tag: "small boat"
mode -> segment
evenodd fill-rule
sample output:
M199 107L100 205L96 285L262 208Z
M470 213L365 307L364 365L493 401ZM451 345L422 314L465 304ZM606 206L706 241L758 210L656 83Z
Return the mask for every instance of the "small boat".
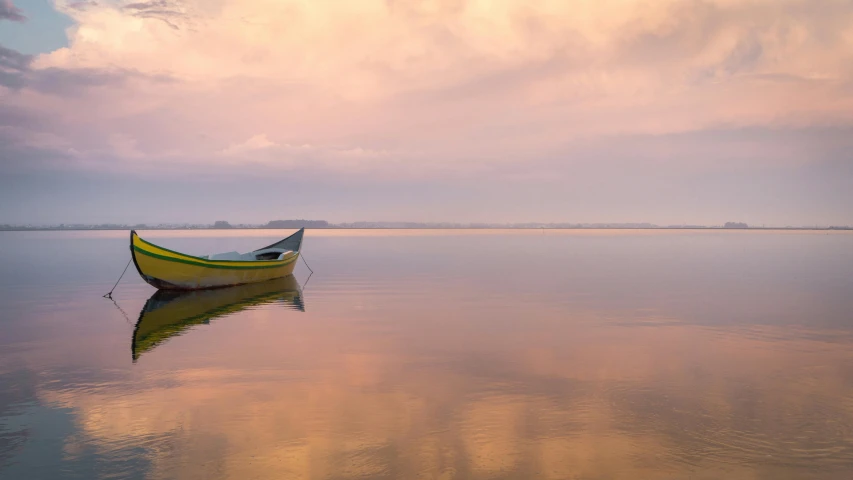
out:
M205 256L194 256L170 250L141 239L134 229L130 235L130 246L133 262L142 278L148 283L158 289L165 290L194 290L232 286L260 282L289 275L294 271L305 229L301 229L292 235L280 241L249 253L241 254L235 251Z
M158 290L147 301L141 311L133 332L131 348L132 358L134 362L144 353L174 337L189 333L195 326L209 324L212 320L236 314L244 310L270 304L275 304L288 310L305 311L301 288L292 274L284 277L263 282L220 289L214 291L208 290L192 291Z

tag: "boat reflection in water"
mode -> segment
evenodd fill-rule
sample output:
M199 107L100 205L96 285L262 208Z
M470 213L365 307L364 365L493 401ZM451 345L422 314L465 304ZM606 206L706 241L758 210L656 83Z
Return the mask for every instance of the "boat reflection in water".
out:
M288 308L304 312L305 308L300 286L292 274L284 277L259 283L209 290L184 291L158 290L145 303L134 330L132 341L132 357L134 362L144 353L173 337L187 333L194 325L207 324L213 319L237 313L245 309L273 303L279 303Z

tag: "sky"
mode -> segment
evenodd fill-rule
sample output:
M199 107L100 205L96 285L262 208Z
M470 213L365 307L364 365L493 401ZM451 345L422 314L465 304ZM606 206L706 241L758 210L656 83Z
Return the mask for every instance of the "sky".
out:
M0 224L212 222L259 223L274 219L305 218L333 221L508 222L639 222L714 225L736 220L758 225L853 225L853 0L138 0L0 0Z

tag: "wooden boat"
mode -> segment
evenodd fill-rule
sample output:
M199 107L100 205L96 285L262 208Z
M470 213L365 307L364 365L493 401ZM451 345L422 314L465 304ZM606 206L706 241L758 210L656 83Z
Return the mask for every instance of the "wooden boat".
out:
M287 308L305 312L300 286L292 274L284 277L263 282L213 290L184 291L168 290L158 290L147 300L140 314L133 333L132 342L132 357L134 362L144 353L149 351L171 338L187 333L196 325L209 324L211 320L231 315L246 309L263 305L277 303Z
M173 290L193 290L231 286L260 282L289 275L294 271L305 229L301 229L292 235L278 242L248 253L240 254L235 251L201 257L189 255L167 249L144 240L133 230L130 235L130 248L134 264L142 278L148 283L158 289Z

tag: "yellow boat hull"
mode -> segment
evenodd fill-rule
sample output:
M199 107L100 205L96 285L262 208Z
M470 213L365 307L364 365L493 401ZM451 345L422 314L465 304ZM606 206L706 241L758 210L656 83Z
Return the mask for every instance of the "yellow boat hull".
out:
M177 290L193 290L231 286L265 281L290 275L294 270L299 251L292 252L280 260L259 260L251 261L229 260L211 260L201 257L197 257L166 249L141 239L136 232L131 231L130 245L133 261L139 273L146 282L158 289Z

